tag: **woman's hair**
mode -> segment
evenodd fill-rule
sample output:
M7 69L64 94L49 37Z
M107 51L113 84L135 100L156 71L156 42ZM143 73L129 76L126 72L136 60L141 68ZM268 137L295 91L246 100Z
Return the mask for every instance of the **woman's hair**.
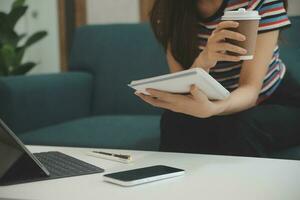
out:
M157 39L166 50L169 48L172 54L177 61L183 66L187 68L192 65L193 60L194 60L198 53L196 42L197 38L197 5L196 7L197 0L156 0L154 4L153 8L150 14L150 22L155 35Z
M199 32L199 27L197 26L199 15L197 8L197 0L155 0L154 5L150 13L150 22L155 35L160 44L164 47L165 50L169 49L176 60L178 62L185 68L189 68L193 63L195 59L198 55L200 51L198 48L197 35L198 30ZM283 0L286 10L288 6L288 0Z

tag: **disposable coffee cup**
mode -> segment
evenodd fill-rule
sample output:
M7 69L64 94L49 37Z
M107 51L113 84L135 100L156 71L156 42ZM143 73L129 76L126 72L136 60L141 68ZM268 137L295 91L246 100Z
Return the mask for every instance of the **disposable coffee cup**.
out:
M238 41L229 39L225 41L227 41L234 45L241 47L247 50L247 54L243 55L241 55L234 53L228 53L231 55L239 56L241 60L253 60L255 51L259 22L261 18L258 12L259 11L247 11L246 9L242 8L240 9L236 11L226 11L222 17L222 21L235 21L239 23L239 27L235 29L230 29L233 31L238 32L246 36L246 40L244 41Z

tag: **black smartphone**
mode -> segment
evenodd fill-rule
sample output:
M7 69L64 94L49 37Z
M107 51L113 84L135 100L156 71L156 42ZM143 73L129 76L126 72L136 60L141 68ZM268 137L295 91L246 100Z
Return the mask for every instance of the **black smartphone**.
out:
M185 171L181 169L160 165L155 165L157 166L152 166L148 167L135 169L131 170L118 172L104 175L104 181L116 184L123 186L132 186L146 183L160 180L179 176L184 175Z

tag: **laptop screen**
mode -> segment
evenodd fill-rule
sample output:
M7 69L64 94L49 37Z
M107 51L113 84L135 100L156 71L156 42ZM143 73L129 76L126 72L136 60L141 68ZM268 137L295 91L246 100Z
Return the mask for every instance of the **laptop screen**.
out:
M16 178L14 177L22 178L23 175L28 175L33 173L44 174L48 174L48 173L41 164L26 148L22 143L6 125L0 120L0 178L0 183L3 179L8 180Z
M2 177L22 156L23 158L23 154L25 154L24 150L18 145L16 141L12 140L11 136L6 132L2 126L0 126L0 172L0 177Z

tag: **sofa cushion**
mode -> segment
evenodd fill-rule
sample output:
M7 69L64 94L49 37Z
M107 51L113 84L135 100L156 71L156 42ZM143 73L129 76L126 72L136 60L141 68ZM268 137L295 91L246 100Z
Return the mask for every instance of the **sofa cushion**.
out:
M72 121L26 133L20 135L20 139L26 144L41 145L64 146L84 147L107 148L129 149L140 150L148 150L157 151L159 146L159 126L160 116L152 115L122 115L118 116L99 116L81 119ZM272 158L300 160L300 146L296 147L293 147L280 152L273 153L270 157Z
M300 26L300 16L296 16L298 17L291 17L292 26L288 29L283 31L282 32L280 43L280 55L287 67L287 70L290 71L291 76L293 76L295 80L297 80L300 85L300 66L299 68L300 60L300 44L299 40Z
M284 159L300 160L300 146L296 146L298 147L292 147L280 152L274 153L271 157L275 158Z
M20 139L26 144L41 145L64 146L89 147L106 148L136 149L139 150L158 150L159 140L159 126L160 116L152 115L121 115L117 116L98 116L80 119L37 130L20 135Z
M0 117L17 135L30 131L60 123L67 121L89 116L91 115L92 90L93 86L93 78L89 73L75 72L70 73L64 73L41 75L19 76L4 77L0 78Z
M70 63L70 70L82 70L91 72L95 78L94 86L93 111L94 115L131 114L157 114L161 111L146 104L140 100L133 94L133 90L126 85L132 80L139 79L162 74L168 73L168 68L164 52L156 41L152 32L148 24L119 24L117 25L90 25L79 28L76 32L75 38L71 54Z

